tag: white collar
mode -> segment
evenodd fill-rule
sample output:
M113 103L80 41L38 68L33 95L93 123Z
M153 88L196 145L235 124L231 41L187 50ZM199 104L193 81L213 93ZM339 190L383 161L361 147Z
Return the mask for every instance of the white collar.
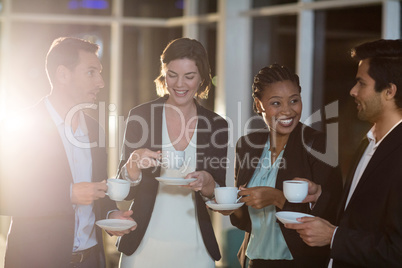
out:
M401 120L395 124L382 138L381 140L376 143L375 144L373 148L374 149L376 149L379 145L390 132L401 123L402 123L402 120ZM369 131L366 135L369 141L372 142L372 141L375 142L374 132L375 128L375 124Z
M47 109L52 119L56 125L57 127L63 124L65 124L65 122L62 118L54 108L54 106L53 106L48 98L49 97L45 97L44 102ZM84 113L80 110L77 112L79 113L78 126L77 130L81 131L83 135L87 135L88 134L88 130L85 121Z

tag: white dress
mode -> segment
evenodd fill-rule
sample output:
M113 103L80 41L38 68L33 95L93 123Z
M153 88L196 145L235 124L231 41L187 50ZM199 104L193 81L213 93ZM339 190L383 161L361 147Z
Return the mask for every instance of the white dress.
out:
M166 185L160 182L152 215L147 229L139 247L131 256L121 255L120 262L120 268L179 268L183 267L200 268L210 268L215 267L215 262L208 253L202 238L196 214L196 208L194 192L190 189L179 186ZM161 176L165 176L169 177L176 176L184 177L189 173L195 171L196 161L196 152L197 136L195 132L189 144L185 150L185 163L181 169L174 171L161 168ZM162 150L174 150L168 135L164 111L163 110L162 131Z

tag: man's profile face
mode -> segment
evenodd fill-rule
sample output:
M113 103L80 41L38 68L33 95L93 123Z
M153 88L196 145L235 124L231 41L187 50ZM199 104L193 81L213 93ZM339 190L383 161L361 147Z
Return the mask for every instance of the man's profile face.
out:
M364 60L360 61L356 77L356 82L355 86L351 89L350 94L355 100L357 106L358 114L358 118L361 120L368 121L372 123L376 122L381 115L383 110L382 105L382 100L381 93L375 91L375 81L368 73L368 71L370 66L369 59Z
M102 76L101 77L102 66L96 54L89 52L81 50L79 53L79 62L72 71L70 69L70 79L68 84L69 92L66 92L72 99L76 104L87 103L94 103L96 99L96 95L99 93L100 89L104 87L104 82Z

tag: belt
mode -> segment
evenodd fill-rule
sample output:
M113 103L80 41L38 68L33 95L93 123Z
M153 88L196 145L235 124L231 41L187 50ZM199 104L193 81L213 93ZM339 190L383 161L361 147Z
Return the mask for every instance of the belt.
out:
M85 261L90 255L92 252L96 247L96 246L80 251L74 252L72 254L71 263L81 263Z

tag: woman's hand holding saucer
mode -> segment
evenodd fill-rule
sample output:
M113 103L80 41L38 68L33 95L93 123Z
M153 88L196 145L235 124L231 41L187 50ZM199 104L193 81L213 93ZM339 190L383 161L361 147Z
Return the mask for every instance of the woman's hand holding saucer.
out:
M127 211L114 211L109 214L108 218L111 219L117 219L134 221L132 217L131 216L133 213L132 209ZM133 231L136 229L137 225L135 225L135 226L129 229L121 231L106 231L111 235L118 236L122 236L131 232L132 231Z

